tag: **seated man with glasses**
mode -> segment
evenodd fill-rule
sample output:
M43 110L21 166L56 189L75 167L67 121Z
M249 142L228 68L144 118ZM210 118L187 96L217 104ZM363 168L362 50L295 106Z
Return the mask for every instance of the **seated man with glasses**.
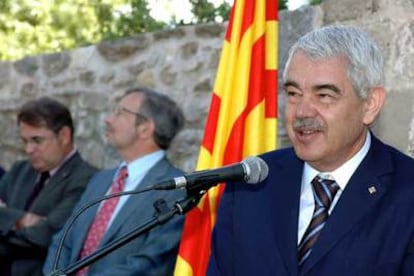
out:
M173 139L183 126L184 118L182 111L168 96L140 86L126 92L112 111L105 119L105 137L108 144L115 148L122 160L116 168L101 171L93 177L77 206L74 214L89 202L110 194L141 189L168 179L182 175L182 171L173 166L165 155ZM151 191L145 193L111 198L88 209L78 217L64 240L62 250L58 246L63 235L62 230L54 237L44 268L45 276L58 271L66 273L73 271L67 269L76 262L86 258L103 247L120 238L124 238L128 233L145 224L156 213L153 204L158 200L163 198L169 207L184 196L183 190L162 191ZM183 216L176 216L171 220L144 233L94 262L87 267L78 271L76 275L172 275L184 220ZM56 257L60 251L60 258Z
M28 160L18 161L12 167L0 180L0 275L42 275L41 270L53 234L62 227L82 193L92 175L96 172L96 169L83 160L73 144L74 128L70 112L67 107L55 100L45 97L27 102L23 105L17 116L19 131Z

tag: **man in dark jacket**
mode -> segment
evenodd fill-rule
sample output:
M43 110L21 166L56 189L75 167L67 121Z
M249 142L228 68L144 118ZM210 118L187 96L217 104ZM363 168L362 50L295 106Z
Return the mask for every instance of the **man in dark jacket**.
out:
M41 270L52 235L60 229L70 214L74 205L78 200L92 175L96 172L96 169L83 160L73 144L73 138L74 128L70 112L66 106L50 98L44 97L25 103L18 114L17 119L20 134L28 160L16 162L0 181L0 275L41 275Z

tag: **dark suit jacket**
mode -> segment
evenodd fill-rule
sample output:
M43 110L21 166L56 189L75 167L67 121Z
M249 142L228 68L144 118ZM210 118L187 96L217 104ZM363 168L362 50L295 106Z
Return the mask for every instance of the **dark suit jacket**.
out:
M100 259L89 267L89 275L167 275L172 274L183 224L183 216L176 216L165 224L157 227L146 233L137 237L130 242ZM179 190L173 191L152 191L131 196L122 208L104 236L101 244L105 244L123 236L152 218L155 212L152 204L158 199L165 199L169 206L184 195L184 191ZM78 260L86 235L98 209L99 203L77 218L65 240L57 268L64 269ZM92 200L102 197L107 191L113 179L116 169L99 172L91 181L73 214ZM181 175L181 171L172 166L168 159L162 159L148 172L137 189L154 184L166 179ZM62 235L62 231L54 237L43 271L46 275L51 272L56 254L57 246Z
M89 180L96 170L82 159L78 152L74 154L49 180L48 183L40 193L29 209L30 212L46 217L45 220L33 226L16 231L13 230L15 223L25 214L24 207L31 191L36 181L37 173L28 161L21 161L14 164L9 172L4 175L0 182L0 197L7 205L7 207L0 207L0 247L3 247L3 251L13 250L17 253L28 254L28 263L33 251L39 257L46 251L51 241L52 236L64 223L69 216L74 206L79 199ZM16 260L15 264L13 264L13 271L25 271L25 262ZM40 272L44 259L40 258L35 262ZM14 273L12 275L36 275L30 268L30 272Z
M247 185L243 183L227 184L225 193L220 203L218 219L214 232L212 250L208 275L306 275L319 276L342 275L363 276L414 275L414 161L373 137L370 150L352 177L325 225L308 259L301 270L298 269L297 250L298 216L303 162L295 156L293 149L285 149L267 153L262 156L269 166L269 175L265 181L256 185ZM375 192L369 193L369 187L375 187Z
M1 166L0 169L0 180L3 175L4 175L5 171Z

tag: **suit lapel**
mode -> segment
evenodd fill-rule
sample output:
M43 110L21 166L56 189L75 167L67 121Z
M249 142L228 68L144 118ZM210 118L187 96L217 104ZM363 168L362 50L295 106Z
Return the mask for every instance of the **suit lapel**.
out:
M138 200L141 202L148 202L148 204L152 203L158 198L156 193L146 192L139 195L132 195L127 201L118 214L105 235L102 240L102 244L104 244L111 240L116 235L119 230L126 222L130 216L136 213L140 213L139 217L134 218L136 225L139 225L146 221L150 219L155 211L152 206L148 206L145 210L137 210L137 204L134 200ZM158 181L164 177L168 168L168 163L165 159L161 159L154 167L150 169L138 186L137 189L141 189L144 187L154 184ZM142 221L142 223L138 222Z
M37 198L32 205L32 209L36 209L38 204L43 204L41 203L47 202L47 198L56 191L59 191L66 178L69 177L73 169L73 165L80 161L80 156L77 151L72 157L63 164L53 176L51 176L47 183Z
M74 213L79 212L80 208L83 208L91 202L95 200L104 196L112 183L112 180L116 172L116 169L112 169L107 171L103 171L102 174L98 174L98 177L94 178L94 180L88 184L89 186L82 197ZM72 261L76 261L79 256L81 251L89 229L97 213L100 203L97 203L89 208L77 219L76 226L73 226L73 229L76 229L76 234L71 236L76 240L72 241L73 246L72 255L71 257Z
M370 151L351 178L323 229L308 259L300 271L304 274L317 263L323 259L326 255L352 228L358 222L373 208L386 192L389 186L388 183L381 182L380 176L390 172L392 168L390 157L381 145L381 143L373 137Z
M24 188L20 190L19 191L19 196L15 198L17 200L12 200L14 201L8 203L9 206L21 209L22 210L24 209L25 205L28 200L29 196L34 188L35 185L37 180L38 174L37 170L36 172L31 166L30 169L27 175L27 178L25 178L27 185L22 185L20 186ZM21 200L21 198L23 198L26 200Z
M276 236L277 242L279 248L287 270L290 275L297 275L298 268L297 255L297 241L298 223L299 205L301 182L303 167L303 162L296 158L292 150L289 155L282 159L283 164L281 164L282 169L280 175L276 175L270 174L271 177L268 182L277 183L279 184L273 186L278 189L273 192L275 196L274 201L274 207L275 213L273 229L276 229L276 232L281 234ZM270 168L270 172L278 170Z

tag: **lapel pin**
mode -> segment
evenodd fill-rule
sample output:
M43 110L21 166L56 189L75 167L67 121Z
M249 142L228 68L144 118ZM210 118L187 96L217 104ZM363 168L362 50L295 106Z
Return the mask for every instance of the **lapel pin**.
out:
M376 193L377 190L376 190L375 186L372 186L368 188L369 193L372 194Z

